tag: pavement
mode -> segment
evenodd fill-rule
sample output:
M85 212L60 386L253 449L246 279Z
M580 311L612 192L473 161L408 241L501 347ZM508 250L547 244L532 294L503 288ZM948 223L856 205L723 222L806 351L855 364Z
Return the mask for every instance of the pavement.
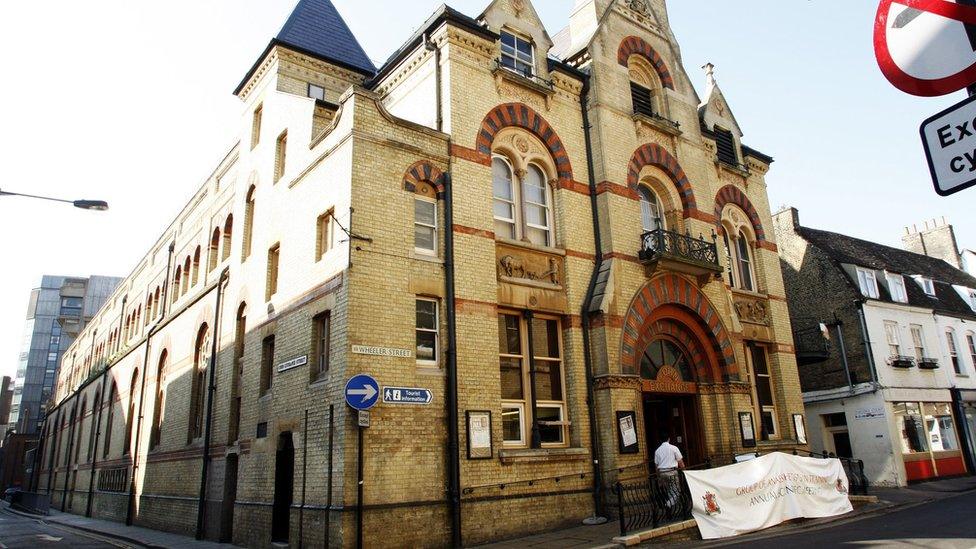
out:
M48 516L35 515L11 509L8 503L4 502L0 508L0 549L57 547L102 548L122 547L126 548L175 549L226 549L234 546L205 541L198 541L190 537L103 520L87 518L83 516L51 510Z

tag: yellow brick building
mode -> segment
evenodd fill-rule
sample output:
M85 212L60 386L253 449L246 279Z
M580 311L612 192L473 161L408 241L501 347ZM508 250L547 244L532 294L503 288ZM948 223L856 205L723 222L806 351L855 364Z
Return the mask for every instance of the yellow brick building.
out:
M653 452L663 431L683 450L688 465L727 463L737 452L797 447L796 420L803 412L789 320L763 177L772 159L741 144L742 133L708 66L704 99L697 94L682 65L663 0L577 0L567 29L550 38L529 0L495 0L475 19L443 6L382 67L374 68L329 0L303 0L235 91L244 106L236 144L67 353L45 425L35 485L64 510L257 547L271 543L355 546L359 535L368 547L471 545L574 524L595 513L612 513L610 485L653 473ZM359 373L375 376L383 392L364 431L343 398L346 381ZM430 403L399 404L392 388L428 389Z

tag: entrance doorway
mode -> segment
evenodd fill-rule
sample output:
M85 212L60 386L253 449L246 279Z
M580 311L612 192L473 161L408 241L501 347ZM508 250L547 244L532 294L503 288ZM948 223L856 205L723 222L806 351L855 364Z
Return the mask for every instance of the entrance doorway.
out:
M663 441L664 434L669 437L672 444L678 447L684 457L685 466L700 465L705 460L698 412L698 404L695 397L690 395L645 394L643 402L645 433L648 444L648 458L653 472L654 453Z
M239 458L237 454L231 454L227 456L225 463L225 475L223 495L221 507L221 518L220 543L229 543L233 541L233 530L234 512L237 494L238 472L238 466Z
M290 508L293 502L294 468L294 462L295 452L291 432L284 432L279 435L275 466L275 487L272 514L272 542L283 543L289 543L290 525Z

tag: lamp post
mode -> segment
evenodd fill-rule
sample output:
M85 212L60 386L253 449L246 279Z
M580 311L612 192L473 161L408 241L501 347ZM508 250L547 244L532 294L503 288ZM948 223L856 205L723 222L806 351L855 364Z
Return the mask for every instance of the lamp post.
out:
M0 196L17 196L52 201L72 204L74 207L86 210L101 211L109 210L108 202L97 200L67 200L28 194L16 193L0 190Z

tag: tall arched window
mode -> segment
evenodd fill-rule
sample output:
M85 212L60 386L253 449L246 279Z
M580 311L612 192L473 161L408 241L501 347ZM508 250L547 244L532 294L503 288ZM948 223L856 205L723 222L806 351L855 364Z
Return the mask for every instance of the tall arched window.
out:
M191 266L192 264L190 256L187 256L184 261L183 270L184 275L186 279L183 284L181 288L181 295L186 295L187 291L188 291L191 284L190 276L191 272Z
M661 92L663 88L655 70L650 63L639 55L631 55L628 61L628 67L633 108L633 113L653 118L666 114L660 104L664 95Z
M656 193L648 187L642 185L638 187L638 192L640 201L642 226L644 233L666 228L665 220L663 214L663 209L660 201Z
M150 436L150 448L153 449L159 446L161 439L161 432L163 405L164 394L163 391L163 378L169 351L163 350L159 360L156 377L156 387L154 401L152 430Z
M161 306L160 299L160 295L161 291L159 286L157 286L154 293L154 302L153 317L158 318Z
M171 301L171 304L176 303L180 296L180 292L182 277L182 266L178 266L176 269L173 281L173 289Z
M193 258L192 273L192 285L194 286L198 283L199 277L199 272L201 256L201 247L197 246L195 250Z
M233 370L231 408L228 442L233 443L239 439L239 432L243 390L242 383L243 378L245 343L246 335L247 309L246 303L241 303L238 309L235 333Z
M242 261L246 260L249 256L251 252L252 236L255 206L255 188L252 184L246 196L245 208L244 227L242 243Z
M112 428L114 420L114 404L117 397L117 386L114 380L113 380L107 400L105 404L107 407L105 429L105 435L103 447L103 458L106 458L109 454L111 446L111 442L113 429Z
M209 252L208 272L212 271L217 267L219 256L218 254L221 237L220 227L216 227L212 235Z
M204 323L198 332L194 353L194 362L189 420L188 443L202 436L205 412L204 407L206 392L206 373L210 359L210 336L208 326Z
M123 455L129 455L131 451L131 445L134 434L133 430L135 423L134 418L136 411L136 403L138 375L138 368L133 373L130 385L129 395L129 404L126 419L125 435L123 449Z
M230 257L232 244L233 222L233 215L229 214L225 221L224 228L221 260L224 261Z
M552 246L554 242L552 231L553 224L552 203L552 196L544 171L534 164L529 164L523 172L517 172L505 157L495 156L492 162L493 188L494 202L493 206L495 234L503 238L526 241L541 246Z
M740 231L737 240L737 258L739 275L741 288L750 291L755 291L754 278L752 267L751 253L749 241L744 233Z
M87 399L83 399L81 404L80 411L77 422L77 435L74 460L75 464L79 463L80 453L83 439L84 423L87 406Z
M153 318L154 299L151 292L147 299L146 307L146 311L145 324L147 328Z
M100 393L98 389L96 389L93 402L92 411L92 417L90 425L89 439L87 453L87 461L91 462L94 456L95 448L95 435L98 429L96 413L101 407Z

